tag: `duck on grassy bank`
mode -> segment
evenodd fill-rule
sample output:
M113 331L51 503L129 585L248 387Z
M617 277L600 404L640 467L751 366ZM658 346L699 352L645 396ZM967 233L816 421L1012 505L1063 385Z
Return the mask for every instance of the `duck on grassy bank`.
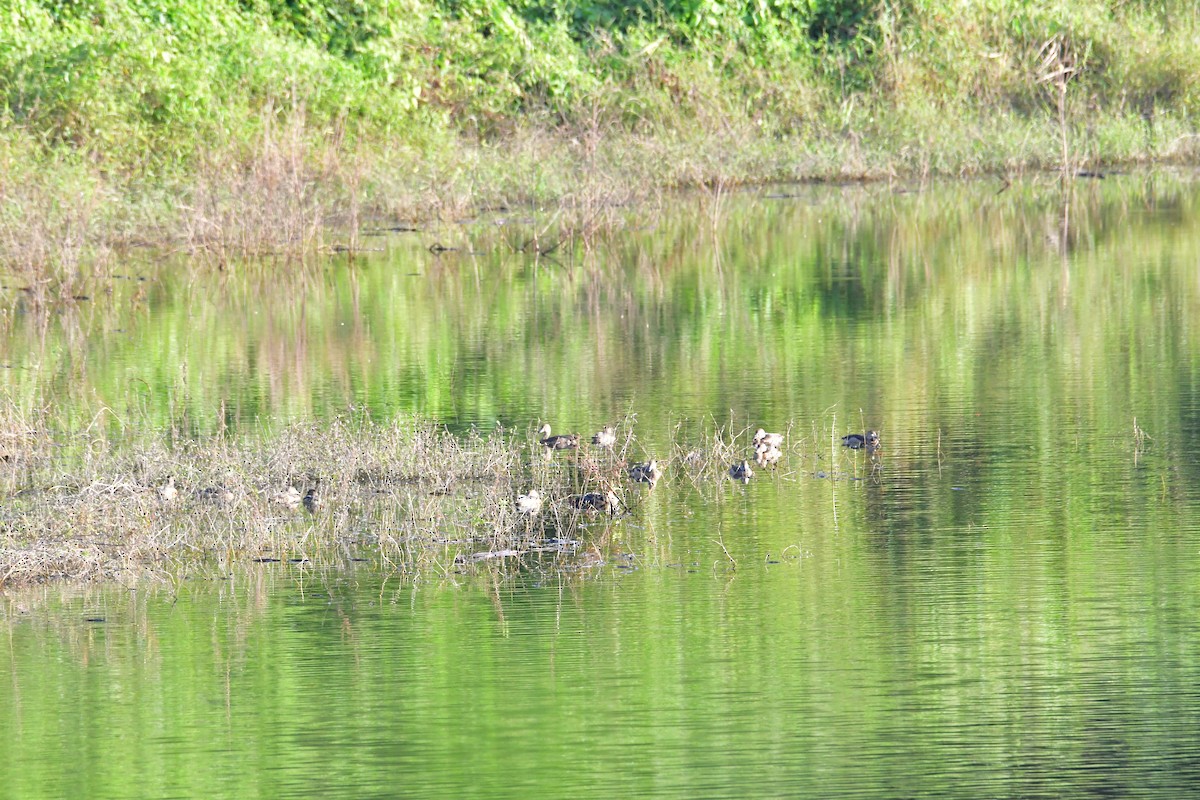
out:
M303 497L302 501L305 509L312 514L316 514L325 504L319 490L319 485L315 485L309 488Z
M762 428L758 428L753 439L754 444L757 448L765 445L769 447L779 448L783 446L784 436L778 433L768 433Z
M233 502L235 498L234 493L228 488L221 486L214 486L195 491L195 498L201 502L215 504L229 504Z
M286 489L276 492L271 496L271 500L274 504L283 506L290 509L298 507L302 501L302 496L298 489L294 486L289 485Z
M764 443L756 447L755 452L755 462L761 467L774 467L782 457L782 451L776 447Z
M619 508L620 500L615 491L611 488L604 492L592 492L571 496L570 501L572 507L583 511L606 512L611 516L615 516Z

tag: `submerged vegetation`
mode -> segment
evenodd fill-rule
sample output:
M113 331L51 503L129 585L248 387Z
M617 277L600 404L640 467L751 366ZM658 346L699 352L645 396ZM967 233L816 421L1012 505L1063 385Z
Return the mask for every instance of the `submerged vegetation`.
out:
M209 254L221 266L234 255L325 247L330 225L342 226L352 248L363 219L452 220L484 207L550 202L559 210L549 242L585 238L612 222L620 205L654 197L663 187L701 187L718 203L729 187L749 182L923 176L1062 167L1093 170L1131 161L1192 159L1200 146L1195 119L1200 95L1200 12L1186 0L1050 3L1027 0L812 0L634 3L527 0L219 0L0 0L0 262L35 286L67 298L87 265L130 246L163 243Z

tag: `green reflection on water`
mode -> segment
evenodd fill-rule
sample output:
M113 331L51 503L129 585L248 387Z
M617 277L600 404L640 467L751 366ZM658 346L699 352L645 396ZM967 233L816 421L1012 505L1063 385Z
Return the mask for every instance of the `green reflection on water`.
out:
M941 534L906 543L909 559L897 560L896 547L849 527L805 532L803 556L777 564L747 563L735 573L668 563L635 552L633 571L607 565L588 576L544 581L488 573L390 588L371 572L305 577L274 567L168 593L40 591L9 603L1 659L11 688L0 696L6 796L347 796L414 795L747 796L1087 796L1103 789L1171 796L1191 785L1197 711L1196 554L1190 543L1121 540L1065 554L1049 536ZM676 546L699 546L703 533L683 526Z
M597 254L539 261L509 252L504 243L522 236L485 222L464 229L477 253L430 254L423 245L445 233L392 235L352 265L336 258L295 274L274 265L235 268L215 280L175 267L160 274L133 263L127 273L151 275L152 281L100 281L93 301L51 314L27 309L11 290L1 379L18 404L50 404L78 424L90 424L104 408L130 427L205 432L227 425L256 427L365 407L380 418L412 411L453 426L528 425L547 418L560 430L596 428L631 411L660 436L675 419L704 417L811 421L832 408L851 430L864 421L896 435L938 429L952 437L964 414L1006 412L990 429L1045 454L1090 438L1126 435L1135 414L1148 432L1180 426L1178 408L1193 409L1197 376L1196 191L1189 181L1160 176L1115 178L1079 186L1064 199L1052 183L1030 182L996 196L993 185L965 185L897 195L886 188L803 191L793 198L737 197L715 231L688 202L661 212Z
M68 429L94 423L127 435L212 432L224 423L253 435L282 421L334 415L352 404L382 417L412 410L458 428L550 420L558 431L589 430L636 412L639 448L658 456L711 421L791 430L789 459L746 487L685 480L679 464L613 528L602 566L571 573L474 568L402 579L365 569L312 577L274 567L157 594L42 590L9 599L0 659L12 689L0 692L2 796L213 796L410 795L1090 797L1100 793L1178 797L1195 787L1200 715L1200 505L1197 494L1200 284L1197 191L1187 179L1155 175L1079 185L1065 202L1052 185L960 186L899 195L884 189L808 190L789 198L738 197L715 232L685 203L600 254L563 263L502 254L485 225L467 228L485 255L431 256L420 237L387 239L357 264L324 263L291 278L247 269L213 283L185 272L116 285L113 296L45 317L12 300L4 331L5 387L17 405L52 404ZM868 426L884 432L878 465L825 442ZM814 476L838 469L862 479L835 482Z

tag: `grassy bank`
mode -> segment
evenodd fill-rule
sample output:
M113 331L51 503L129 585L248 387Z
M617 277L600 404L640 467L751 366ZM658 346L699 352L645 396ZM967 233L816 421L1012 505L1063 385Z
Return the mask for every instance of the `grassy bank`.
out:
M209 253L217 265L244 253L306 250L336 241L351 244L364 217L414 222L458 219L483 207L554 204L553 240L585 241L618 222L615 209L674 187L702 187L713 194L749 182L919 177L1052 168L1100 168L1132 162L1192 160L1200 150L1196 121L1200 91L1200 12L1183 0L1046 4L1030 0L954 3L941 0L784 0L780 2L636 4L481 0L335 0L329 3L234 0L0 0L0 262L49 295L70 296L76 276L130 245L163 244Z

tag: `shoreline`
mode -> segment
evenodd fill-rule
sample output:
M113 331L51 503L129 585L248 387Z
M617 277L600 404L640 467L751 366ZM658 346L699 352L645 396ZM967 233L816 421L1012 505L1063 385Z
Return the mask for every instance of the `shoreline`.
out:
M362 220L449 221L496 206L552 208L563 237L589 244L616 226L613 209L687 187L710 193L714 208L732 187L792 182L907 180L1180 163L1200 161L1200 80L1199 17L1165 0L1162 8L1088 0L1054 10L955 3L720 4L703 10L667 5L654 13L579 2L552 13L537 4L412 0L405 15L375 0L336 12L298 16L293 3L170 0L152 5L116 0L102 7L33 0L17 5L0 39L0 269L26 278L45 297L70 298L79 271L108 268L125 249L151 244L197 254L219 271L235 258L319 253L331 227L347 229L353 251Z
M639 150L637 142L613 141L601 162L580 160L570 139L541 140L542 157L514 165L504 152L467 144L442 156L446 162L466 161L492 178L479 183L455 174L447 164L407 160L398 163L384 156L364 172L362 155L342 154L360 170L352 175L338 169L322 177L304 172L275 176L261 164L249 161L236 168L251 177L218 191L215 176L193 175L170 187L125 182L76 164L43 166L31 161L0 189L0 235L0 270L24 282L39 302L70 302L88 276L108 274L130 251L146 249L188 254L201 268L219 272L235 261L275 260L274 270L311 256L362 250L362 238L380 225L411 229L455 223L496 209L527 209L551 219L542 232L546 239L588 249L621 233L629 208L651 208L682 192L698 193L714 215L729 192L774 185L821 186L915 183L995 177L1005 184L1038 173L1057 176L1062 166L1053 160L1047 128L1044 152L945 162L934 170L911 163L934 155L907 150L901 164L887 151L850 154L839 152L846 143L818 143L834 147L836 158L783 156L779 161L750 144L743 151L723 152L717 139L696 144L704 163L672 161L673 148L656 141ZM1200 134L1181 133L1175 140L1194 143L1171 157L1127 150L1091 153L1072 161L1073 182L1136 170L1168 170L1198 163ZM419 182L395 184L393 175L428 170ZM777 153L805 142L766 142ZM318 155L309 153L297 159L304 163Z

